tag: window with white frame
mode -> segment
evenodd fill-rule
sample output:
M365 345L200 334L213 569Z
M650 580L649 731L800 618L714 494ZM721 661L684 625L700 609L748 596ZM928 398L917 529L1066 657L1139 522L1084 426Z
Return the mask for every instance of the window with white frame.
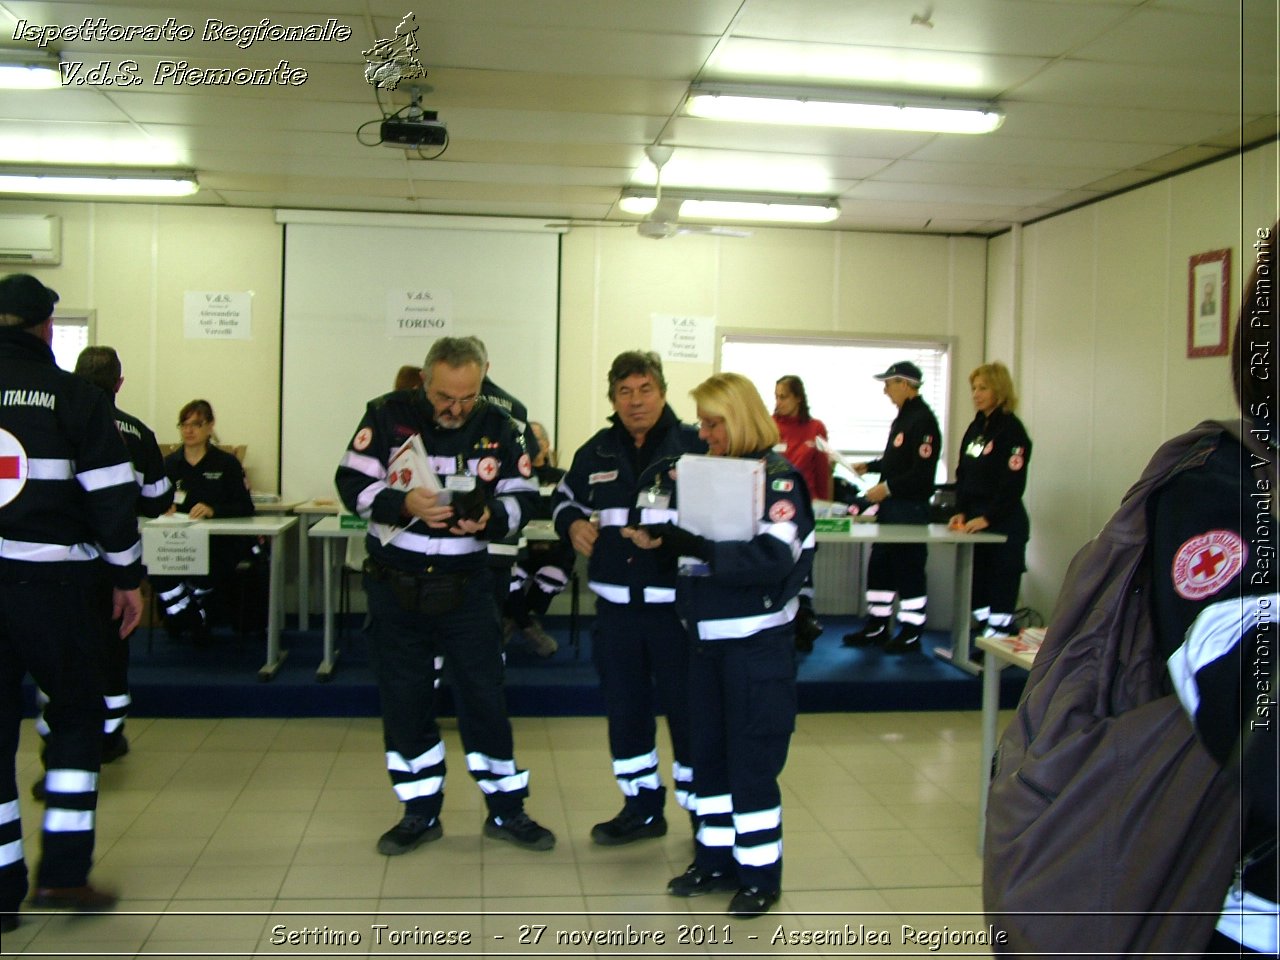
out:
M51 345L57 365L68 372L73 372L80 352L91 343L91 312L64 313L55 312Z
M950 390L950 346L948 342L847 336L812 336L771 333L722 331L719 341L718 370L740 372L756 385L768 408L772 410L775 383L784 375L797 375L804 383L811 415L826 425L830 443L854 462L875 458L882 453L897 409L883 392L883 383L873 377L896 361L909 360L922 370L921 395L941 424L947 424ZM945 443L939 459L939 482L945 479L947 458Z

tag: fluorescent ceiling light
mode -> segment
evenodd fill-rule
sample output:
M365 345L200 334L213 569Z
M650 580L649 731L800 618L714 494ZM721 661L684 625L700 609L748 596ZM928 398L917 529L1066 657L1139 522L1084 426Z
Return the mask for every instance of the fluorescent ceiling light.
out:
M932 90L969 91L987 86L983 61L975 54L855 46L733 37L716 49L710 68L718 75L755 77L779 84L837 84L847 86L870 85L880 88L924 87Z
M165 138L142 134L134 129L107 122L88 124L89 133L69 133L61 130L59 124L46 121L13 120L4 120L4 134L0 138L0 165L17 164L39 169L81 166L86 158L92 158L96 167L183 168L190 163L188 152Z
M49 196L116 197L180 197L192 195L199 190L195 172L188 170L134 169L122 167L82 168L35 168L0 166L0 194L17 194Z
M53 89L61 86L61 79L58 55L41 51L13 50L0 49L0 89Z
M685 113L700 118L772 124L843 127L905 131L978 134L994 131L1003 121L1003 115L989 102L875 93L864 95L837 89L759 86L746 84L696 84L691 86Z
M839 206L833 198L780 195L760 193L721 193L702 191L663 190L663 201L679 201L678 218L682 220L723 220L784 223L822 223L834 221L839 215ZM630 214L647 217L656 207L656 199L652 192L633 188L625 190L619 202L620 210Z

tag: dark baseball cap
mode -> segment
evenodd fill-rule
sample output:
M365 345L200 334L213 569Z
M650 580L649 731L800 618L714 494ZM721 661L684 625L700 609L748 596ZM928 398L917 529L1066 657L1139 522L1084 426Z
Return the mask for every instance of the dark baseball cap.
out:
M45 286L34 277L26 274L12 274L0 279L0 315L10 315L19 318L22 326L32 326L42 323L52 315L54 306L59 300L58 294L53 290Z
M885 381L892 379L902 379L918 386L923 380L921 369L910 361L900 361L892 364L882 373L874 375L874 379Z

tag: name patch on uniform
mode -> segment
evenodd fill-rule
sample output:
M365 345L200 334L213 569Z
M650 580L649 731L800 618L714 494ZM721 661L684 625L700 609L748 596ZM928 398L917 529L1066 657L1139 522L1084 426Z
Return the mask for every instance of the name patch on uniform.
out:
M1178 595L1188 600L1198 600L1218 592L1236 577L1244 566L1247 550L1242 539L1236 532L1228 530L1213 530L1187 540L1176 552L1172 566L1173 585Z
M618 479L618 470L613 470L594 473L590 474L588 478L589 485L611 482Z

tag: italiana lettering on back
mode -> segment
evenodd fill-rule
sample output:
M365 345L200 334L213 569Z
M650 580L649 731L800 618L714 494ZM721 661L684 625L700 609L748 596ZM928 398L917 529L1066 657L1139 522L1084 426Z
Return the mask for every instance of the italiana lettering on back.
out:
M56 409L56 396L49 391L17 389L7 389L0 392L0 405L9 406L30 406L41 407L52 410Z

